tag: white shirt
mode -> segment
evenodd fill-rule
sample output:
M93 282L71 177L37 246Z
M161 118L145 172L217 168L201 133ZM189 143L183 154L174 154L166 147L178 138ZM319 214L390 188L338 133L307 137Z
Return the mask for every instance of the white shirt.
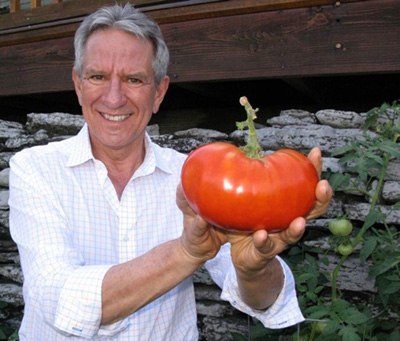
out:
M197 340L196 311L193 285L191 276L161 297L124 319L108 326L100 326L101 312L101 286L105 274L111 266L138 257L157 245L180 236L182 229L182 214L175 204L176 187L179 182L181 168L186 156L175 151L157 146L146 135L146 155L143 163L130 180L119 200L103 163L93 157L86 124L78 135L66 140L24 150L16 154L10 162L10 226L12 237L18 246L24 278L23 290L25 303L25 309L19 339L33 341L78 339L82 337L106 340ZM286 265L280 260L285 272L285 286L276 302L265 312L255 311L245 305L239 298L234 269L229 257L229 246L225 244L216 258L206 263L206 267L215 281L222 289L222 299L227 300L238 309L257 318L270 328L283 328L304 320L299 309L295 292L293 277Z

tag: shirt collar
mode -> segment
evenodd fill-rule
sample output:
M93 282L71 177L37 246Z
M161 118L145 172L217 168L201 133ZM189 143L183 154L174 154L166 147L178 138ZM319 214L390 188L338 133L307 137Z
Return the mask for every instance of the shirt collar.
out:
M89 160L94 159L91 147L88 128L86 122L79 132L73 139L73 143L71 147L71 152L70 156L66 165L67 167L71 167L79 165L84 163Z
M146 152L145 159L137 171L143 175L153 172L156 167L165 172L171 174L172 170L161 148L152 142L147 132L145 133L145 148ZM79 133L74 137L74 141L71 147L71 153L67 163L67 167L71 167L80 165L90 160L94 160L89 135L89 131L86 122Z

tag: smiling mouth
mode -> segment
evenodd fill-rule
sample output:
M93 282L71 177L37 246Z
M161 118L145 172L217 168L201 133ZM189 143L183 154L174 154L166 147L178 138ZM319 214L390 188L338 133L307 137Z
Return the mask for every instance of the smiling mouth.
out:
M120 122L125 120L130 116L129 114L123 115L109 115L105 113L101 112L101 115L106 119L113 122Z

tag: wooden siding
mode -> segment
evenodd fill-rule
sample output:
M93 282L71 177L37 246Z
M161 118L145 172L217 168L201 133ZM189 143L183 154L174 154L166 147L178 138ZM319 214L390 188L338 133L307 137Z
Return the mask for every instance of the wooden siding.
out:
M400 73L400 0L341 1L321 0L316 1L276 0L260 1L238 0L193 3L187 6L173 4L160 6L160 1L133 1L136 5L159 22L171 52L171 63L169 72L172 82L182 82L319 76L394 73ZM11 14L0 23L0 96L72 90L71 71L73 59L73 34L83 17L99 6L114 2L87 0L76 5L75 0ZM25 25L28 17L31 25Z

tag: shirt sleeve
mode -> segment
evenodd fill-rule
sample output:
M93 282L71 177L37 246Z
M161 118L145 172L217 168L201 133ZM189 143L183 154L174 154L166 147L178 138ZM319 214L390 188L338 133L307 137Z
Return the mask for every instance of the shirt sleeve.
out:
M113 335L126 327L128 321L122 320L112 325L100 328L101 314L101 288L104 275L112 265L93 265L87 266L82 256L74 246L73 239L73 231L70 226L59 201L51 186L43 177L39 168L34 166L34 162L24 155L17 155L10 160L10 196L9 200L10 214L10 232L18 247L24 279L24 301L29 303L29 309L35 309L38 315L49 325L62 334L86 337L92 337L96 335Z
M276 301L267 310L263 311L257 310L250 307L243 302L240 297L235 270L231 261L229 244L225 244L221 249L218 256L206 263L206 268L215 282L222 288L221 299L229 302L237 309L249 315L258 319L266 328L275 329L285 328L304 321L304 318L299 307L295 289L295 284L293 274L285 262L279 257L277 257L284 271L284 285Z

